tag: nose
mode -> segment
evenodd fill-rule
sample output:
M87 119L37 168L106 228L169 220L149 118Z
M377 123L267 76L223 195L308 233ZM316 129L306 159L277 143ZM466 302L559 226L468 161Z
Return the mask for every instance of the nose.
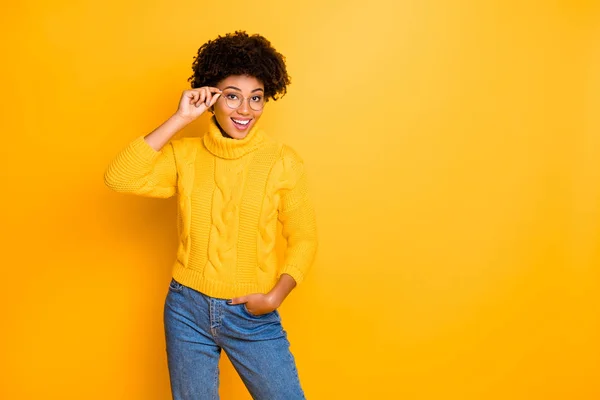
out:
M249 113L248 99L243 99L242 103L241 104L237 110L238 113L242 115L248 115Z

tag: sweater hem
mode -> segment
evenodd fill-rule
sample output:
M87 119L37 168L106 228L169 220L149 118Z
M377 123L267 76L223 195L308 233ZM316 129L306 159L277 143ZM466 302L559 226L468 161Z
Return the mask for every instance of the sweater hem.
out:
M249 283L233 283L214 280L202 276L202 272L197 270L191 269L184 266L179 262L175 262L172 275L174 279L183 285L195 290L210 297L222 299L230 299L254 293L267 293L273 288L274 283L267 284Z

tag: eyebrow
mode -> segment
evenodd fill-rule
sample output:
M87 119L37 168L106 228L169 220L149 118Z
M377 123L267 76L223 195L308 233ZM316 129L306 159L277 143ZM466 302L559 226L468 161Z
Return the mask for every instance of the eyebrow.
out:
M228 86L222 90L229 89L234 89L241 92L242 91L241 89L234 86ZM259 91L265 91L261 88L257 88L253 90L252 90L251 94L252 93Z

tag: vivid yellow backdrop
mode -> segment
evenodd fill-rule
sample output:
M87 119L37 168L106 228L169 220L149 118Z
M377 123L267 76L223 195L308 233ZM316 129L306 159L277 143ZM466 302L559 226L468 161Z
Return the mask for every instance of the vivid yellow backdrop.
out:
M310 278L281 307L308 399L600 399L600 273L600 113L600 10L595 1L441 1L426 0L201 2L195 1L27 1L5 4L2 16L2 178L2 328L0 332L0 399L168 399L170 395L161 316L176 244L175 201L122 196L103 187L102 175L109 160L136 135L150 131L174 112L198 45L211 37L238 29L262 33L286 56L293 81L286 98L268 105L262 124L271 135L295 147L308 164L322 244ZM239 379L223 359L222 399L249 399ZM201 135L206 119L185 129L183 135Z

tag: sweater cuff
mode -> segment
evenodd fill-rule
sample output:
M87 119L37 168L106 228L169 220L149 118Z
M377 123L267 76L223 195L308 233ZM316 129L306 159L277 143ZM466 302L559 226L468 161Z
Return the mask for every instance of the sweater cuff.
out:
M153 161L162 153L153 149L144 139L145 135L141 135L136 138L130 143L129 147L136 156L145 161Z
M292 265L287 265L280 271L278 279L283 274L289 274L295 281L297 285L301 284L304 280L304 276L303 272L299 270L299 269Z

